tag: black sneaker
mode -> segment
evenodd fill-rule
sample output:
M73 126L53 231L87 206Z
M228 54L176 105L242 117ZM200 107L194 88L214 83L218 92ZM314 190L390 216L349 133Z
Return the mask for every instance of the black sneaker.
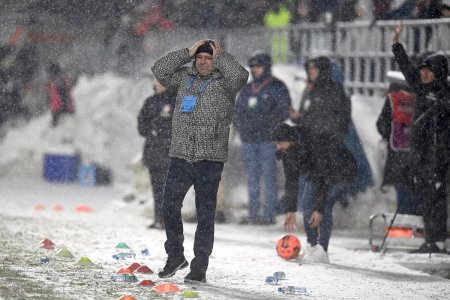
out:
M183 258L180 262L180 260L172 260L168 259L164 268L158 274L159 278L168 278L173 276L178 270L186 268L189 265L186 259Z
M199 272L195 272L191 271L184 279L184 282L187 283L195 284L196 283L206 283L206 278L205 273Z
M434 243L424 243L417 249L409 252L411 253L424 254L429 253L433 253L448 254L448 253L445 249L441 249Z

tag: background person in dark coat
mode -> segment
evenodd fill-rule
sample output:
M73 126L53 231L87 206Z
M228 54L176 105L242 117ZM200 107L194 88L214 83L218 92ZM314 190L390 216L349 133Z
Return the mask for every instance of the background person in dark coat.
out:
M284 83L272 75L271 70L272 61L268 54L261 53L253 56L249 61L253 80L243 88L237 100L236 105L234 123L242 142L242 158L247 172L248 182L249 214L241 223L260 224L275 224L275 208L277 204L277 186L276 149L271 140L270 134L273 127L288 118L291 102L288 89ZM264 213L260 216L260 192L262 185L260 181L264 181Z
M415 190L414 195L423 215L425 234L425 242L419 249L414 251L420 253L447 253L445 247L445 241L447 237L447 205L446 178L450 162L450 87L447 81L447 77L449 73L447 56L435 53L423 58L418 68L412 64L399 40L400 35L403 29L403 25L401 21L399 26L395 29L392 36L393 42L392 49L396 60L408 84L413 90L417 96L415 101L411 140L411 160Z
M148 228L164 229L162 206L163 202L164 184L167 172L169 157L169 153L171 138L171 126L174 107L176 98L176 94L174 90L167 90L156 80L154 87L154 95L146 99L138 115L138 128L139 134L145 138L142 162L148 168L151 181L154 203L154 221Z
M52 121L51 123L52 127L56 127L62 114L74 114L74 107L72 95L72 83L68 76L64 74L59 64L55 63L50 63L47 68L47 72L49 76L50 80L47 87L48 91L48 96L51 114L52 114Z
M411 89L405 84L395 83L391 83L383 108L376 123L377 129L387 146L387 155L385 164L382 188L387 185L393 185L396 191L397 197L397 209L399 214L417 214L417 207L412 194L413 183L410 168L410 153L411 131L415 96L411 93Z
M331 74L331 61L326 57L321 56L308 61L306 65L309 82L300 107L299 116L299 125L306 133L300 136L300 143L305 142L308 146L308 155L311 165L308 171L302 200L305 229L310 247L304 257L315 261L319 256L321 261L328 262L327 250L332 228L332 208L336 200L340 198L341 194L346 192L347 183L354 179L356 175L356 160L344 144L344 138L351 120L351 105L350 100L345 93L342 85L333 81ZM286 230L292 230L297 226L295 213L298 199L287 196L286 211L285 226ZM276 148L280 150L278 143Z

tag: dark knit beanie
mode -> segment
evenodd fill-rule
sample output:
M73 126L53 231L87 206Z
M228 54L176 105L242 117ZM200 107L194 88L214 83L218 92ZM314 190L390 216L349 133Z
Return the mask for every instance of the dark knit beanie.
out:
M299 131L297 126L291 126L285 123L280 123L273 128L272 133L272 141L277 142L285 142L283 141L293 142L297 141L299 136Z
M211 46L211 43L215 43L211 40L208 40L202 45L198 47L196 52L195 53L196 56L199 53L207 53L211 55L213 55L213 50Z
M260 53L255 55L250 58L248 63L250 67L257 66L258 66L269 69L271 67L272 63L271 56L265 53Z

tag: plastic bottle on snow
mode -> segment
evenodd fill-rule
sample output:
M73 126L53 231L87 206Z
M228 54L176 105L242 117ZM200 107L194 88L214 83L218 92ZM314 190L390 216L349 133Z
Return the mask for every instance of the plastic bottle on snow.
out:
M301 295L309 296L309 293L306 288L302 287L294 286L286 286L284 287L280 287L279 286L278 291L284 294Z

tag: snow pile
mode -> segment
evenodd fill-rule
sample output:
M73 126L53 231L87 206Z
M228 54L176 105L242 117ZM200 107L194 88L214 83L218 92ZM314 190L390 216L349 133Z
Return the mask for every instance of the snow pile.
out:
M112 169L115 180L123 181L127 179L127 164L142 149L143 139L138 135L136 119L139 110L145 98L151 94L152 88L151 81L147 78L136 80L118 77L111 74L105 74L92 77L84 76L80 77L73 91L76 112L74 116L66 116L56 128L50 128L50 112L34 119L23 128L14 128L10 130L0 145L0 175L19 177L39 177L42 173L44 155L58 148L70 146L75 148L79 152L84 163L95 162Z

